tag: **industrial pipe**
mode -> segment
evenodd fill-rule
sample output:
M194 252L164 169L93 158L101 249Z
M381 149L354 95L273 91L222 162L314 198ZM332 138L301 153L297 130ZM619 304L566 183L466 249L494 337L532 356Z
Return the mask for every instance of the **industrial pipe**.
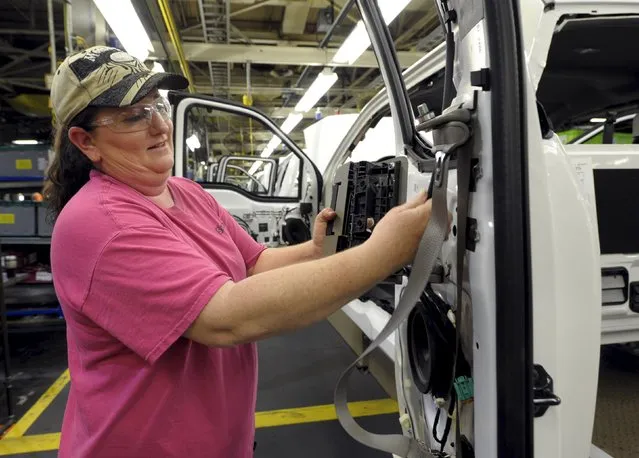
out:
M47 0L48 21L49 33L50 48L51 64L51 78L55 74L57 67L56 49L55 40L54 16L53 9L53 0Z
M339 26L343 20L347 15L350 11L355 3L355 0L348 0L340 12L331 25L329 29L320 43L318 48L323 48L327 45L331 38L337 26Z
M230 45L231 25L231 20L230 16L231 12L231 0L225 0L226 32L226 43ZM227 63L227 87L231 86L231 63Z
M63 7L64 17L64 31L66 51L67 56L72 55L74 50L73 41L73 33L72 10L72 0L65 0Z
M189 92L194 93L193 80L188 63L185 58L178 31L175 25L174 19L169 6L167 0L157 0L165 25L176 51L182 72L189 82Z
M355 3L355 0L348 0L344 5L337 17L336 17L321 41L318 45L318 48L323 49L327 46L330 41L335 30L341 23L348 14L352 8ZM310 66L306 66L293 86L295 89L299 86L307 75L310 69ZM287 102L283 105L286 106Z

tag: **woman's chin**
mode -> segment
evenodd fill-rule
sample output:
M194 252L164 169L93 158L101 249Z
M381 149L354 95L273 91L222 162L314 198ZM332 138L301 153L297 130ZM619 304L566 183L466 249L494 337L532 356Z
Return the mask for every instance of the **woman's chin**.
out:
M155 173L164 175L166 174L170 174L174 165L174 161L172 156L164 157L155 159L150 165L149 169Z

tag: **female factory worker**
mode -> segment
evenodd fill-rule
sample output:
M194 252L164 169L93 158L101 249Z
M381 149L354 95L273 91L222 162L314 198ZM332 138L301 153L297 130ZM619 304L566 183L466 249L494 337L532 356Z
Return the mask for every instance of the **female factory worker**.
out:
M50 92L56 125L55 151L45 195L57 219L52 238L51 259L55 288L66 318L71 387L62 428L60 457L114 457L245 458L252 457L257 376L256 340L304 327L325 318L412 259L431 212L424 195L395 209L379 221L367 243L325 258L321 256L326 223L335 216L331 209L324 209L315 220L313 241L287 248L265 249L240 228L229 213L195 182L171 176L173 164L173 128L167 104L158 94L158 89L183 89L188 83L179 75L150 73L138 60L115 48L95 47L65 59L55 74Z

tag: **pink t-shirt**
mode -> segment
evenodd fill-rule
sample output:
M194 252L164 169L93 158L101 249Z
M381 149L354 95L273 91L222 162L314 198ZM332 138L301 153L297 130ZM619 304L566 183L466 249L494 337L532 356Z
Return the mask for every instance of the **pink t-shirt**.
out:
M59 456L76 458L129 457L247 458L253 456L254 424L257 378L257 357L255 343L226 348L211 348L181 337L220 286L229 280L242 281L265 247L255 242L217 202L196 183L183 178L171 178L168 184L176 205L169 209L161 209L132 188L94 170L90 180L67 204L56 222L52 238L51 257L54 285L67 321L68 358L71 377L70 392L63 423Z

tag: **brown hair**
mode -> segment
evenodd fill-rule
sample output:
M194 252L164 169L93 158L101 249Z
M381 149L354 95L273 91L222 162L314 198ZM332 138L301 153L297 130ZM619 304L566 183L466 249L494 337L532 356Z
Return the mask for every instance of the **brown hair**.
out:
M99 108L93 107L88 107L78 114L66 125L57 126L54 133L54 155L48 168L46 180L43 191L44 198L48 205L50 218L53 222L70 199L79 191L81 187L89 181L89 175L94 166L84 153L75 146L69 139L68 134L71 127L81 127L89 132L92 128L90 126L97 114Z

